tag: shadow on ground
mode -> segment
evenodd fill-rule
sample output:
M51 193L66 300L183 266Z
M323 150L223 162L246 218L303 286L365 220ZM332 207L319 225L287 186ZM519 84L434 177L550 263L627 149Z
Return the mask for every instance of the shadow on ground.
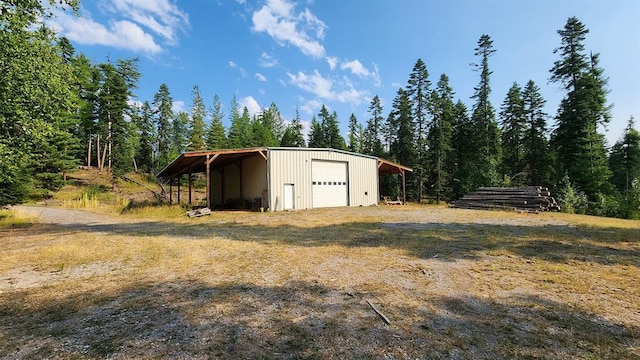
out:
M536 297L519 297L501 301L472 297L438 297L427 299L417 308L395 307L391 304L378 304L391 320L391 325L385 325L363 300L376 294L349 293L312 283L292 282L280 287L265 287L249 285L210 285L193 281L177 281L162 283L146 283L109 292L97 290L80 294L60 295L54 299L39 299L36 289L0 295L0 358L226 358L231 359L248 358L485 358L633 358L640 344L640 328L617 325L599 317L562 304Z
M44 225L43 231L50 233L74 231L84 231L123 235L132 237L169 236L177 240L226 239L264 243L278 243L290 245L313 247L331 245L340 245L346 247L387 247L406 251L410 255L424 259L436 257L444 261L453 261L457 259L475 259L489 252L506 251L518 256L562 263L569 261L582 261L608 265L631 265L640 267L640 229L594 228L563 225L528 226L461 223L450 224L432 223L390 223L356 222L325 226L309 227L290 225L279 225L275 226L201 222L190 224L154 221L111 224L97 224L66 226Z

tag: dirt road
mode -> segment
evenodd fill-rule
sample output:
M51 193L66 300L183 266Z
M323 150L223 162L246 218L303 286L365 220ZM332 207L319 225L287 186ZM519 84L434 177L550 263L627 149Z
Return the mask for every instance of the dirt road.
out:
M95 224L95 225L116 224L123 221L122 219L117 219L108 215L102 214L98 214L85 211L66 209L56 207L19 205L13 208L16 211L24 215L31 217L36 217L40 223L53 224L65 226L83 226Z

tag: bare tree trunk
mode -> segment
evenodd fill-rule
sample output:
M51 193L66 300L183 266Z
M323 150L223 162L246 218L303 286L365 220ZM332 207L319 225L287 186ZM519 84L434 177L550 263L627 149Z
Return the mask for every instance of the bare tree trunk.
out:
M101 170L104 169L104 165L106 157L107 151L107 145L105 144L103 151L101 163Z
M109 112L108 132L108 155L109 153L108 160L108 172L111 172L112 162L112 141L111 126L112 124L110 118L110 114Z
M102 165L100 153L100 136L98 133L97 137L96 150L97 164L99 172L103 171L102 170Z
M89 134L88 148L87 157L87 169L91 170L91 159L92 141L92 136L93 135Z

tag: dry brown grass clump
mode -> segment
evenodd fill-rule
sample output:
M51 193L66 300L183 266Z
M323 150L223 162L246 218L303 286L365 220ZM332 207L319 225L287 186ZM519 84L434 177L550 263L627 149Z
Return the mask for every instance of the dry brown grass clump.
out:
M152 216L153 211L137 210L125 216L82 219L82 212L66 212L62 219L76 218L80 221L44 223L24 228L0 228L0 358L373 358L640 358L640 222L634 222L558 214L535 215L412 206L326 209L281 213L216 212L211 217L190 219L182 216ZM391 320L389 326L366 304L367 299Z

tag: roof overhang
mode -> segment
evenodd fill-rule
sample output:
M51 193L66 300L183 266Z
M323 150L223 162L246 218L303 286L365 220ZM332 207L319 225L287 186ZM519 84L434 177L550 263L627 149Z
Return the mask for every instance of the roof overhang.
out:
M380 158L378 158L378 169L379 175L404 174L405 171L413 172L413 169L399 164L391 161Z
M206 172L208 161L211 168L220 168L239 161L256 156L260 156L267 160L267 148L260 148L228 149L222 150L200 151L186 152L182 154L158 173L158 177L165 178L174 178L184 174L188 174Z
M185 174L189 174L206 172L208 161L211 168L221 168L234 163L256 156L260 156L267 161L269 148L265 147L254 148L232 149L198 151L186 152L182 154L158 173L158 177L163 178L174 178ZM381 158L377 158L378 175L402 174L406 171L414 171L410 168ZM270 148L276 150L298 150L303 151L320 150L341 152L350 154L356 156L361 156L370 157L360 154L330 149L287 148Z

